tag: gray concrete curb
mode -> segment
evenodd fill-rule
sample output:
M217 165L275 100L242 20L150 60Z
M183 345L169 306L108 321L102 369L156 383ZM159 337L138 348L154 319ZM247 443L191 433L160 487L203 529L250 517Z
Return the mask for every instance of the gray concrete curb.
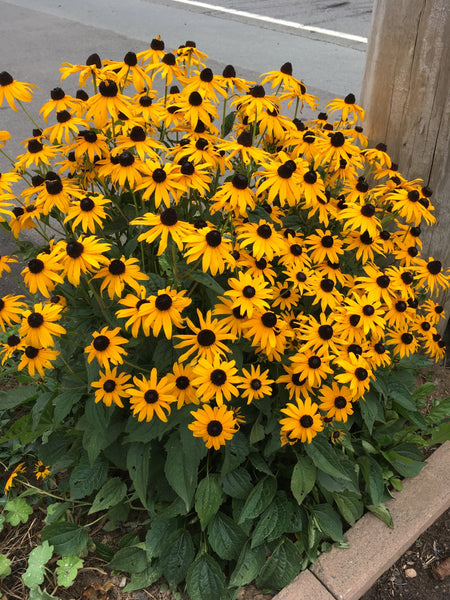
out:
M275 596L272 600L358 600L375 582L441 514L450 507L450 441L448 441L431 455L422 471L414 478L405 480L402 491L397 493L385 504L390 510L395 527L391 529L370 513L363 516L346 534L350 545L348 549L333 548L331 552L323 554L313 566L304 571L290 584Z

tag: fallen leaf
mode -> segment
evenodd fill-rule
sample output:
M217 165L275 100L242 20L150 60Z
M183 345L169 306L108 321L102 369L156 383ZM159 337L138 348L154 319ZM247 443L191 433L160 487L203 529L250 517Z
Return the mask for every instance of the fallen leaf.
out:
M107 600L107 596L108 590L97 584L93 584L86 586L83 590L81 595L80 600Z
M445 560L433 569L433 573L442 581L443 580L447 577L450 576L450 558L448 558Z

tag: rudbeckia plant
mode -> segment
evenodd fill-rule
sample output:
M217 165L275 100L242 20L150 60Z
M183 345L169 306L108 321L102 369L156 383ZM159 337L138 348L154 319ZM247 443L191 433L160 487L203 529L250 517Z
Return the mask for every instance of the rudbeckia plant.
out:
M7 279L16 266L22 291L0 297L0 352L2 377L15 377L18 388L0 393L1 464L5 467L6 522L16 499L40 502L49 515L40 537L46 549L71 558L73 580L92 541L111 568L129 573L128 592L162 578L194 600L231 598L234 589L255 580L259 587L277 589L283 587L332 543L345 543L345 529L369 509L389 524L390 514L384 502L403 477L416 475L423 466L420 446L438 443L448 435L444 404L435 404L425 418L419 410L430 385L415 390L416 369L443 360L446 349L437 329L445 314L436 296L449 288L450 273L438 258L421 257L421 229L436 222L430 191L419 178L409 182L393 165L383 144L371 149L363 133L364 112L352 93L332 101L315 117L319 101L295 75L291 62L262 75L259 82L244 81L229 64L221 74L212 72L192 41L169 53L158 36L148 50L127 53L122 61L104 61L92 54L84 65L63 64L61 86L49 92L50 100L36 111L24 152L17 159L8 155L9 132L0 131L1 152L10 169L0 175L0 226L17 244L17 254L0 257L0 276ZM32 100L34 85L0 72L0 101L17 111ZM110 532L133 522L133 535L123 538L118 553L104 544L90 526L99 520ZM27 455L36 458L37 488L26 479ZM63 519L71 502L77 518Z

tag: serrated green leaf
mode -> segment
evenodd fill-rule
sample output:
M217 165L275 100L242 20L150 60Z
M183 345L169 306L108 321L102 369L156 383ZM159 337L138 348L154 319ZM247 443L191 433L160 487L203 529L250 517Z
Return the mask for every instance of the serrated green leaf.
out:
M167 452L167 458L165 464L164 471L169 484L185 503L186 510L190 510L197 485L198 469L201 459L205 456L207 449L201 440L194 438L189 430L182 429L179 433L172 434L166 446ZM181 437L181 449L180 446L180 435Z
M221 477L221 483L224 493L233 498L243 499L247 498L252 489L251 477L247 470L242 467L238 467L238 468Z
M432 361L428 358L422 355L414 354L415 355L405 356L401 358L397 365L397 368L402 369L412 369L414 370L429 367L433 365Z
M223 476L236 469L247 457L249 453L249 444L247 438L243 433L238 431L229 442L225 445L224 459L221 472Z
M392 449L382 452L383 455L391 464L402 477L414 477L420 472L425 465L421 452L413 445L404 443L406 444L401 444Z
M367 508L379 518L387 525L391 528L393 528L393 522L392 517L388 508L384 505L380 503L378 506L371 505L367 505Z
M195 509L199 517L202 531L203 531L211 519L217 512L223 500L223 497L221 487L216 476L208 475L199 482L195 495Z
M278 492L271 503L264 511L258 521L252 534L251 546L253 548L261 545L264 541L269 542L281 536L287 529L293 513L293 507L289 502L284 492Z
M440 423L444 418L449 417L450 413L450 395L448 398L442 399L437 400L425 418L426 423L430 425Z
M240 587L248 584L254 580L258 575L265 561L265 549L264 545L252 548L248 541L244 546L237 561L235 569L231 575L230 580L230 586L235 587Z
M24 498L19 497L8 500L5 506L5 510L6 514L5 521L9 523L13 526L16 526L20 523L26 523L29 517L33 512L32 506L31 508Z
M329 444L327 440L318 439L316 438L309 444L305 444L305 451L312 460L314 464L317 468L334 477L346 480L350 482L351 480L349 476L344 471L339 460L339 456L333 447Z
M120 480L120 478L117 477L110 479L104 484L95 497L92 505L88 512L90 514L109 508L119 503L126 495L127 487L125 483Z
M300 505L309 492L313 489L316 479L317 470L312 460L308 457L302 457L296 464L293 469L291 479L291 490L294 497Z
M264 565L259 576L256 581L257 586L261 588L281 589L287 586L296 576L300 569L302 560L301 555L294 543L287 538L282 538L280 543Z
M364 510L364 505L360 498L360 496L352 492L345 492L341 493L334 493L333 496L340 513L347 523L353 526L362 515Z
M426 382L418 387L413 391L413 399L416 404L420 403L432 393L436 386L433 382Z
M384 493L385 485L381 467L373 456L360 456L358 460L365 483L373 504L378 505L381 501Z
M150 449L150 443L145 444L138 442L134 442L129 445L127 456L127 468L136 491L145 508L147 505L147 493L149 473Z
M254 488L247 498L239 518L239 523L243 523L245 520L254 518L260 515L272 501L276 492L277 483L275 478L270 476L265 476Z
M188 570L194 558L195 554L194 546L192 538L189 532L185 530L178 530L167 545L164 550L161 556L160 562L163 574L172 588L185 579Z
M223 559L234 559L238 557L241 550L247 539L246 534L233 519L219 511L213 518L207 528L208 540L213 550Z
M343 531L341 518L337 512L328 504L318 504L313 506L313 512L319 528L323 533L335 541L343 541Z
M47 512L46 516L44 520L46 524L49 524L58 521L67 511L73 505L69 502L55 502L54 504L50 504L47 508Z
M56 562L58 566L56 570L57 580L58 587L59 586L69 587L72 584L76 577L79 569L83 568L83 563L82 559L77 556L65 556Z
M0 391L0 406L2 411L11 409L37 397L39 393L38 387L34 385L23 385L4 391Z
M118 571L130 573L138 573L144 571L147 566L146 552L142 549L135 546L127 546L118 550L111 561L107 564L109 568Z
M30 589L40 585L44 582L45 568L45 564L51 559L53 552L53 546L49 545L47 541L44 541L43 543L32 550L29 555L28 562L28 566L25 572L22 576L23 583Z
M160 557L168 541L177 529L177 524L176 519L167 519L159 517L151 520L151 529L147 531L145 543L146 547L147 558L150 560L153 558Z
M162 574L162 568L158 565L152 565L147 567L144 571L137 573L133 573L131 576L130 581L125 587L123 591L126 593L146 588L146 587L150 586L161 578Z
M106 479L108 470L108 465L105 460L100 458L92 465L90 465L87 460L83 461L73 469L69 480L70 488L70 495L72 500L82 499L89 495L94 491L99 489L102 486Z
M56 553L63 556L78 555L84 550L88 541L88 534L86 529L74 523L64 522L56 522L45 526L41 533L42 540L46 540L53 546Z
M186 585L188 594L191 600L227 600L228 594L225 584L225 577L220 567L214 559L206 554L201 554L194 562L189 569L186 580Z

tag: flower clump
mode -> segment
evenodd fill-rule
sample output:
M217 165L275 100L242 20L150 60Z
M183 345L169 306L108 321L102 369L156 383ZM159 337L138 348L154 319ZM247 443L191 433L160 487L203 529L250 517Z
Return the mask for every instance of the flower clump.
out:
M361 127L365 114L352 95L331 101L317 117L300 118L305 109L316 110L319 101L294 74L290 63L262 75L260 82L245 81L229 64L219 76L205 65L205 56L191 42L168 54L160 41L142 53L128 52L122 61L103 61L93 54L84 65L62 64L62 80L77 74L80 88L73 97L56 87L39 112L44 122L24 143L24 151L0 177L0 225L15 239L34 229L44 240L23 262L20 273L28 296L9 294L0 299L1 361L35 377L47 378L88 365L88 394L98 403L123 410L124 418L168 421L186 405L195 405L188 428L215 451L259 418L253 408L265 399L278 419L280 445L308 443L331 424L346 425L381 370L420 350L438 362L446 350L435 326L444 316L441 306L429 296L449 287L449 274L438 259L421 257L421 230L436 221L430 191L420 179L407 180L393 164L383 144L370 147ZM34 85L17 82L7 72L0 73L0 102L6 101L13 110L31 100ZM0 275L8 275L17 256L1 256ZM0 142L3 147L11 136L2 130Z

